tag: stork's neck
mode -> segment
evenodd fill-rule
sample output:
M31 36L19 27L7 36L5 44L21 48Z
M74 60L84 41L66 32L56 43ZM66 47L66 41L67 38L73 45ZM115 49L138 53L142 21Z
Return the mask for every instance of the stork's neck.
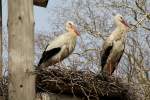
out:
M120 26L117 26L116 28L112 33L110 37L114 40L124 39L126 34L125 34L127 30L124 28Z
M126 31L127 30L119 26L117 26L115 30L114 30L112 34L124 34Z
M72 36L76 37L77 35L77 34L73 29L69 29L68 31L71 35L72 33Z

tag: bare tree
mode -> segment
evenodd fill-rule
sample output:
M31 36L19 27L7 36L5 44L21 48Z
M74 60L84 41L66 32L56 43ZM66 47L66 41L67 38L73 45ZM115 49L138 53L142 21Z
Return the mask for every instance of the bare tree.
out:
M2 2L1 0L0 3L0 80L2 80L2 4L1 6ZM0 96L0 100L3 100L3 97Z
M9 100L35 100L35 76L31 73L33 72L34 48L34 28L33 9L33 1L31 0L9 0L8 3L8 23L9 43L9 66L8 70L9 74Z
M0 79L2 79L2 0L0 2Z

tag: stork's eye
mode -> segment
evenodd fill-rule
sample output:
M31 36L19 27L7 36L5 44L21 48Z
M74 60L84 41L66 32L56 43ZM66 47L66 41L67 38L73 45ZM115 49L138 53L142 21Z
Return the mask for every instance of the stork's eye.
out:
M68 23L70 28L74 27L73 26L72 23Z
M73 24L69 23L67 24L71 25Z

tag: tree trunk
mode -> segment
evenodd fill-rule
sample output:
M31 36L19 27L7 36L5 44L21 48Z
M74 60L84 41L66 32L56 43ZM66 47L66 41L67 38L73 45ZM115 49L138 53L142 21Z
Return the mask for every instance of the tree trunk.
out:
M9 87L8 85L9 91L8 89L9 95L9 100L35 100L35 75L32 74L33 70L34 50L34 30L33 7L33 0L8 0L8 24L9 42L9 46L8 50L9 56L9 66L8 70L9 74Z
M2 79L2 6L1 3L2 5L2 0L0 0L0 79Z

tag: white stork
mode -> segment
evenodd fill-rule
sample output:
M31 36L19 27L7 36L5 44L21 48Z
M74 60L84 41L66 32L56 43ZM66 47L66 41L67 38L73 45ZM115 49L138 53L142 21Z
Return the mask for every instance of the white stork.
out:
M73 51L76 45L77 35L78 37L79 33L76 28L74 23L72 21L68 21L66 24L66 30L69 31L59 36L52 41L50 41L42 55L42 56L39 62L38 66L44 68L42 67L47 67L55 64L61 61L65 58L69 56Z
M118 64L123 54L125 46L125 39L127 31L129 28L129 27L125 20L124 20L122 15L118 14L114 17L114 19L116 24L116 28L111 34L104 42L101 54L101 64L102 70L101 68L102 74L109 75L109 76L112 75L112 74L116 68L116 67Z

